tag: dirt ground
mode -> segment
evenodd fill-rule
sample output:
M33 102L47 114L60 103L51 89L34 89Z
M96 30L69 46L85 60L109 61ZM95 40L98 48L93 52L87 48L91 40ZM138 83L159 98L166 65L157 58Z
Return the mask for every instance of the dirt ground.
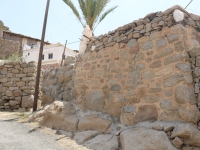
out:
M56 139L55 142L59 144L63 149L68 150L90 150L82 146L77 144L74 140L72 140L68 137L65 136L67 135L60 135L56 134L57 130L54 130L47 127L42 126L37 123L33 123L28 121L28 119L29 113L19 112L0 112L0 120L4 121L9 120L11 120L13 122L15 122L28 126L31 131L38 131L43 134L46 135L50 135ZM10 123L12 122L8 122Z

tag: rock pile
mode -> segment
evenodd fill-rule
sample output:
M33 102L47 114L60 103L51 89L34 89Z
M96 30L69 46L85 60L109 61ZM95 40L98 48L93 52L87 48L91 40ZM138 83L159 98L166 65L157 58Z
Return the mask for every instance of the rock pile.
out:
M74 97L73 89L74 85L74 81L73 80L75 72L74 70L75 68L74 64L75 62L75 58L71 56L70 56L65 59L64 66L61 68L54 68L49 71L45 71L44 73L42 90L43 94L42 99L42 105L53 102L54 100L58 99L66 101L71 101Z
M142 19L137 20L133 22L118 28L116 30L108 32L108 34L101 35L98 37L93 37L88 44L86 52L93 51L97 51L107 47L111 47L117 43L128 43L129 40L133 38L134 39L138 39L143 36L148 36L152 33L159 31L163 28L166 27L171 27L177 24L178 23L174 20L176 19L174 15L174 10L178 10L183 12L184 14L184 19L180 22L178 22L185 26L191 26L199 30L200 26L200 17L194 14L190 13L186 11L181 7L177 5L175 6L170 8L163 12L161 12L151 13L147 15Z
M34 96L33 96L35 89L34 90L36 73L37 71L35 62L30 62L28 63L16 61L17 62L7 62L2 65L0 65L0 110L16 110L20 108L32 108L34 99ZM42 94L40 91L39 98L40 100L41 98ZM41 80L42 78L42 73L41 75ZM40 101L37 103L40 104Z
M118 149L127 150L149 150L147 149L156 150L179 150L177 149L186 150L200 150L200 133L199 129L195 126L186 123L174 122L155 122L151 123L147 122L143 122L132 126L126 127L121 124L117 124L110 118L104 116L89 112L84 111L76 106L70 102L60 101L56 101L51 104L44 107L44 109L35 113L30 116L30 121L39 121L40 124L56 129L58 134L64 134L74 140L79 144L83 145L88 148L96 150L120 150Z

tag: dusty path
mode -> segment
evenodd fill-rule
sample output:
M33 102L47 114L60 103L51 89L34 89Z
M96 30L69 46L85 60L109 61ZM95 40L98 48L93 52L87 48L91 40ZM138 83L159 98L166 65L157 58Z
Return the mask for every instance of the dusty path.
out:
M25 122L18 122L17 118L19 118L19 114L14 113L10 113L0 112L0 150L87 150L87 149L81 146L77 145L74 141L63 135L56 135L56 130L53 130L48 128L42 127L37 124Z

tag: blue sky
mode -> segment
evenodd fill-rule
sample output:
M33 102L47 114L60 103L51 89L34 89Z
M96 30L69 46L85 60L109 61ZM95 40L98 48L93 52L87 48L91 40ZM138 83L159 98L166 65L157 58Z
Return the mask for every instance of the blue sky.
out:
M12 32L18 33L37 38L41 38L42 29L43 23L46 4L47 0L0 0L0 20L2 20L6 26L8 26ZM108 32L133 21L143 17L147 14L152 12L163 11L170 7L178 4L184 7L191 1L189 0L111 0L107 7L108 8L117 5L119 6L114 12L108 15L105 19L96 29L94 33L96 37L97 36ZM70 9L62 0L51 0L48 20L45 40L47 40L52 43L56 43L59 42L64 44L66 39L67 39L69 43L78 41L82 34L83 28ZM200 0L193 0L193 1L188 8L187 11L200 15ZM72 49L79 49L79 43L74 43L67 46ZM77 0L72 0L77 7L79 10Z

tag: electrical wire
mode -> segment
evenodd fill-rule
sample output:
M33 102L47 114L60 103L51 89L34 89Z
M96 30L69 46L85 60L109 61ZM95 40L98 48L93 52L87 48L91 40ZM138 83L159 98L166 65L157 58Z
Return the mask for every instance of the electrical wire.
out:
M67 45L80 42L81 41L75 41L77 42L72 42L67 44Z
M72 31L67 28L58 18L55 14L53 10L51 9L50 11L52 12L54 16L64 28L75 35L76 35L80 37L81 36Z
M187 9L194 12L200 14L200 11L193 10L191 9Z

